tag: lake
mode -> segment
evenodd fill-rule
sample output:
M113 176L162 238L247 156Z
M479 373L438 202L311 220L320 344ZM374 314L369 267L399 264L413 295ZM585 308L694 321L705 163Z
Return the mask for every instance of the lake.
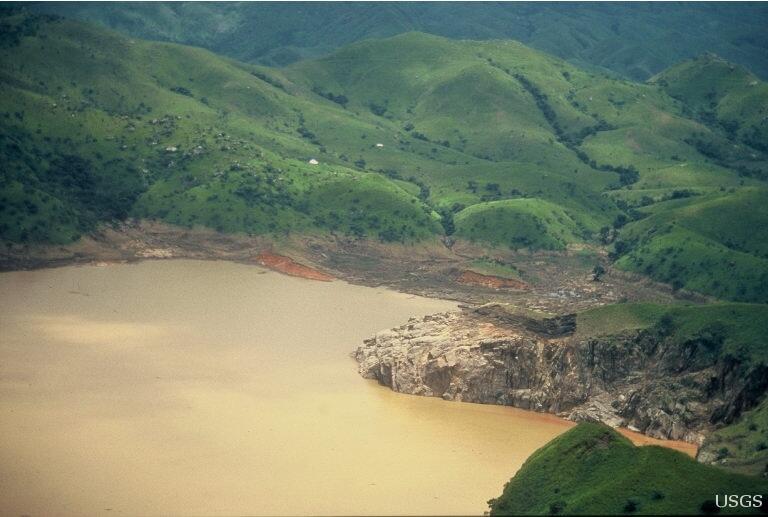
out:
M454 309L454 303L336 281L327 283L288 277L253 266L225 262L173 260L120 265L72 267L0 274L0 509L9 514L479 514L532 452L573 425L555 417L503 407L460 403L398 394L358 376L356 362L348 355L366 338L379 330L405 323L409 317Z

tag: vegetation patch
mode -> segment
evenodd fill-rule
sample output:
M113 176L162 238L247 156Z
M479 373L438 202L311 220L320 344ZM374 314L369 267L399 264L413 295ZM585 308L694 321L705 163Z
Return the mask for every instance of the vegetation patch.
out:
M461 211L455 216L456 235L471 241L485 242L495 246L504 246L514 249L526 248L531 249L546 249L551 250L564 249L570 243L580 241L578 225L562 208L540 199L515 199L476 204Z
M768 494L768 482L763 479L731 473L711 466L702 465L681 452L656 446L638 447L615 431L601 424L582 423L557 438L534 453L505 487L502 494L489 502L491 515L617 515L632 514L687 515L719 512L715 502L715 494ZM760 514L760 508L730 508L723 513Z

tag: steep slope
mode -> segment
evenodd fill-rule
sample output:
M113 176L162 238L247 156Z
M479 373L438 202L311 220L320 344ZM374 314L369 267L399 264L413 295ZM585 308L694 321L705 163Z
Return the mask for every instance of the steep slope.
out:
M700 306L670 306L651 304L615 304L559 316L522 309L513 305L489 303L455 312L431 315L379 333L364 342L355 353L361 375L401 392L467 402L498 404L559 414L575 421L599 421L615 426L627 426L661 439L681 439L698 443L710 431L736 423L742 414L764 403L768 382L766 366L768 362L768 306L757 304L716 304Z
M768 483L763 479L728 473L713 467L701 465L682 453L655 446L636 447L628 440L609 428L601 425L583 423L565 433L534 453L505 487L500 497L489 501L491 515L540 515L555 514L616 515L623 514L690 515L706 513L745 514L760 514L762 509L756 507L719 509L714 498L718 493L722 504L724 494L744 494L765 496L768 492Z
M316 56L361 39L391 36L410 31L420 31L453 38L486 39L513 39L586 67L609 69L640 81L675 63L706 51L712 51L751 68L764 77L768 74L764 28L768 17L765 8L758 4L721 5L717 4L588 4L574 5L551 3L423 3L403 4L362 2L351 4L305 3L198 3L188 2L132 4L78 3L39 3L26 8L98 22L138 37L173 41L201 46L242 60L281 65L310 56Z
M768 470L768 400L764 400L762 404L750 411L745 413L737 423L715 431L708 437L700 449L697 458L701 461L707 463L714 463L730 470L747 474L766 477Z

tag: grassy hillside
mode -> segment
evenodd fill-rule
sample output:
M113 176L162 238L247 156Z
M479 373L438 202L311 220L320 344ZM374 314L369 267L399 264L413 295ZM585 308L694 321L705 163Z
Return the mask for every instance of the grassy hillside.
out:
M577 322L577 333L583 337L615 334L627 330L644 329L654 327L663 327L663 334L675 343L682 343L706 335L716 335L718 346L716 353L731 356L755 365L768 363L768 305L762 304L728 303L719 303L704 305L662 305L646 303L637 304L615 304L590 309L578 315Z
M486 242L494 246L506 246L513 248L547 249L552 250L565 248L567 244L579 240L581 233L577 224L563 209L556 205L539 199L511 199L513 200L495 201L473 205L459 212L455 218L456 236L473 241Z
M305 125L304 111L316 119L339 121L346 127L372 127L346 114L342 108L295 95L268 71L224 60L206 51L169 44L146 43L70 21L14 16L3 21L19 28L20 40L7 42L0 52L6 65L0 75L0 102L3 172L2 195L2 237L8 240L65 242L92 228L95 221L130 215L163 219L179 225L203 225L230 232L275 233L321 230L404 242L427 237L439 231L438 217L411 192L383 176L362 172L358 166L322 156L328 152ZM313 156L324 163L308 164Z
M534 453L505 487L501 496L489 502L492 515L542 515L559 514L572 515L668 514L687 515L709 513L761 513L758 508L720 510L715 504L715 494L724 494L768 494L768 482L763 479L735 474L697 463L689 457L679 452L655 446L636 447L630 441L608 427L596 424L582 423L554 440Z
M79 3L39 4L27 8L99 22L137 37L172 41L200 46L243 60L281 65L306 57L319 55L361 39L388 37L410 31L419 31L459 39L514 39L585 67L609 69L629 77L642 80L671 65L706 51L715 52L752 69L764 77L768 76L765 28L768 18L767 10L760 4L727 5L694 3L680 4L588 4L574 5L550 3L426 3L402 4L361 2L356 4L274 3L196 3L192 2L129 4Z
M343 98L346 110L377 116L379 124L395 124L400 149L413 149L413 144L429 143L431 159L452 165L436 174L419 174L431 187L435 204L445 208L511 197L539 197L559 204L584 221L586 229L595 231L618 215L609 201L633 197L635 189L652 187L669 195L676 189L697 186L708 189L744 186L757 181L712 161L689 142L699 133L717 142L728 142L725 134L684 116L680 104L654 87L597 76L513 42L457 42L411 32L386 40L358 43L320 60L302 62L288 68L285 75L312 91L333 98ZM616 193L607 199L592 193L607 190Z
M646 274L679 288L685 288L727 299L763 302L768 301L768 256L766 228L768 190L761 188L745 188L732 192L716 192L701 196L669 200L642 209L643 218L626 226L621 232L617 250L621 254L616 266Z
M202 49L138 40L77 22L2 11L6 37L0 48L0 157L4 170L0 187L0 238L16 242L69 242L99 222L132 217L156 218L184 226L204 225L221 231L257 234L332 233L391 242L415 242L444 234L503 248L562 249L573 242L616 243L617 265L687 288L734 300L764 301L766 272L764 251L753 233L764 225L765 153L742 139L735 143L727 125L713 123L669 94L658 80L645 85L589 72L513 41L458 41L417 33L356 43L320 59L303 61L279 70L227 60ZM727 159L713 157L703 141L729 150Z
M650 82L678 101L683 115L707 127L711 132L695 131L682 140L707 158L703 161L694 161L679 152L670 156L676 161L646 174L627 192L617 191L609 194L618 202L630 207L632 218L620 232L614 249L618 267L643 273L673 285L727 299L752 302L765 302L768 285L768 265L763 230L768 213L764 209L767 193L764 187L767 170L765 141L768 136L768 85L745 70L714 55L706 54L696 59L682 63L654 77ZM720 169L723 165L739 173L738 184L723 185ZM669 181L674 181L678 187L670 190ZM617 152L615 146L608 146L609 152ZM651 164L655 158L649 156L646 163Z
M719 124L728 132L729 136L759 149L765 150L768 139L768 85L744 68L729 62L713 54L707 53L695 59L678 64L652 78L651 82L660 86L670 95L679 100L694 114L700 119L711 124Z
M706 440L699 452L700 456L707 456L714 459L717 464L732 471L765 477L768 472L768 400L764 400L762 404L750 411L745 413L738 422L712 433Z

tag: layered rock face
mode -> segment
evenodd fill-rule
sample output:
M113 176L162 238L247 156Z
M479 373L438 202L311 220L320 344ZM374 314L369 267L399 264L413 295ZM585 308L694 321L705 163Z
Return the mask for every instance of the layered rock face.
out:
M754 404L768 381L768 371L746 371L747 367L732 358L721 358L708 353L707 344L694 341L674 344L654 330L632 331L610 336L582 337L572 334L575 319L499 317L498 309L491 307L465 308L458 312L442 313L411 320L403 326L381 332L364 342L355 353L360 373L400 392L468 402L498 404L558 414L577 421L599 421L614 426L625 426L657 438L678 439L700 443L704 432L719 423L728 423Z

